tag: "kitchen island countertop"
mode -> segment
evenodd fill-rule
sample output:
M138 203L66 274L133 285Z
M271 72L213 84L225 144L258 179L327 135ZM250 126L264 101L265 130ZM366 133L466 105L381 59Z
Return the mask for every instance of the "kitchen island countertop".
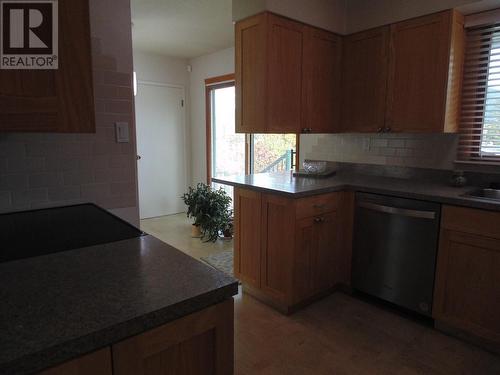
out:
M196 260L151 236L146 236L41 256L0 263L0 374L19 374L32 373L94 351L228 299L237 293L238 287L236 280Z

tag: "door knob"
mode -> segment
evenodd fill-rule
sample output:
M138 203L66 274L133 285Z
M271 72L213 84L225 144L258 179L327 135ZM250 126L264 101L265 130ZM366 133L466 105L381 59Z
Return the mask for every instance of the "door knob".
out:
M140 155L136 155L136 160L141 160L141 156Z

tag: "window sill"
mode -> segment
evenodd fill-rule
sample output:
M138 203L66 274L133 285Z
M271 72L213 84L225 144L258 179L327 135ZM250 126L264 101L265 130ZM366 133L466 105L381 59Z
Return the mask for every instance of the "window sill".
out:
M472 165L485 165L500 166L500 157L498 161L492 160L455 160L454 162L455 164Z

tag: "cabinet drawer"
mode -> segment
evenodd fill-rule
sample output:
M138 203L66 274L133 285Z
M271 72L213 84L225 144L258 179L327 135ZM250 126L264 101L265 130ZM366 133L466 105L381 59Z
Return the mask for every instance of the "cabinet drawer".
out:
M496 212L467 208L451 206L444 206L442 214L442 221L441 226L445 229L478 235L488 237L500 239L500 212Z
M322 214L327 212L336 211L339 203L339 193L330 193L304 198L298 199L296 203L296 218L299 219L305 218Z

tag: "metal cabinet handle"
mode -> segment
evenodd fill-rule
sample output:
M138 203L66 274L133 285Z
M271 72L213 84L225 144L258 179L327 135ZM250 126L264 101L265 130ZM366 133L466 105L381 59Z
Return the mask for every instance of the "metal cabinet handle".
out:
M386 206L373 203L365 202L358 202L357 206L379 212L395 215L405 216L408 217L424 219L436 219L436 213L431 211L421 211L417 210L405 209L394 207Z
M383 132L383 129L385 128L379 127L377 130L378 134L379 133Z
M324 218L322 217L315 217L314 220L315 223L320 223L324 222Z

